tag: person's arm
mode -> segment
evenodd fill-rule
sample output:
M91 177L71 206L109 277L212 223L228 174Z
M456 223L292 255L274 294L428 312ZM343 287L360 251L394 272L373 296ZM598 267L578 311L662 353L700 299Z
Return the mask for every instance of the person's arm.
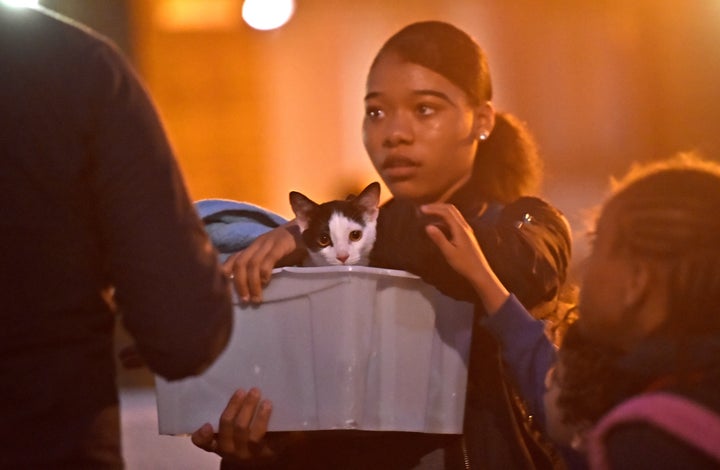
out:
M428 216L434 216L438 222L426 225L425 229L428 236L439 248L449 265L469 282L489 315L493 315L505 302L510 294L497 277L490 267L484 254L480 247L472 230L465 219L455 206L448 204L429 204L421 207L421 211Z
M532 317L515 296L511 295L492 270L470 226L460 213L454 206L446 204L434 204L421 207L424 213L438 217L444 225L447 235L436 225L427 225L426 230L428 235L439 248L447 261L455 270L469 281L483 305L488 315L481 320L486 328L497 338L501 346L501 353L511 375L519 389L519 393L527 403L530 410L544 427L543 395L545 375L555 359L555 348L545 334L543 323Z
M493 315L489 315L481 320L482 324L498 341L501 347L501 355L521 397L525 400L529 412L533 414L541 429L545 429L545 413L543 401L543 396L545 392L545 376L556 359L557 350L545 333L545 325L530 314L513 294L507 300Z
M108 281L115 286L115 299L121 311L124 325L132 336L142 357L153 371L169 379L176 379L200 372L216 358L227 342L231 328L231 298L228 283L220 268L216 253L211 245L189 197L172 151L152 102L132 70L114 48L98 42L97 47L89 51L88 62L93 67L87 74L79 73L88 83L87 103L79 103L88 109L87 151L90 162L91 197L96 208L96 219Z
M245 249L229 257L224 264L225 271L232 275L234 286L240 298L244 302L262 303L262 292L269 282L273 269L278 266L299 264L306 255L306 249L296 222L292 220L281 226L261 235L256 239Z

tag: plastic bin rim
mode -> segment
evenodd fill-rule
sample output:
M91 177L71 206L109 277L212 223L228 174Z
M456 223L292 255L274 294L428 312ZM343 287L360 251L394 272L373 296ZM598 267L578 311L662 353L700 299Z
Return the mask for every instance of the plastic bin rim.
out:
M419 276L406 271L382 268L354 265L348 266L320 266L304 267L294 266L282 267L273 269L272 274L275 275L282 272L304 274L345 273L362 273L414 279L419 279Z

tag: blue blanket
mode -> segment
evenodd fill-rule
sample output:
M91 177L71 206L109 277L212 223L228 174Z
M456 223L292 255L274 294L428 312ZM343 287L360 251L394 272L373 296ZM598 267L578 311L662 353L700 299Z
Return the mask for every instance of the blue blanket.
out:
M287 222L285 218L269 210L250 203L223 199L204 199L196 202L195 206L209 236L213 244L219 253L222 261L232 254L245 248L260 235Z

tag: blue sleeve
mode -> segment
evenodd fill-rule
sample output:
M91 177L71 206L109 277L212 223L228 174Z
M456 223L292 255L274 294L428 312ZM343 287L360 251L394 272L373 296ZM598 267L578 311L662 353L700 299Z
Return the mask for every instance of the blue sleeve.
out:
M518 388L518 392L528 405L529 411L533 414L541 429L545 429L545 415L543 401L545 375L556 359L556 348L545 334L543 322L532 317L513 294L506 301L494 315L485 317L482 321L483 325L500 343L503 359L511 376Z

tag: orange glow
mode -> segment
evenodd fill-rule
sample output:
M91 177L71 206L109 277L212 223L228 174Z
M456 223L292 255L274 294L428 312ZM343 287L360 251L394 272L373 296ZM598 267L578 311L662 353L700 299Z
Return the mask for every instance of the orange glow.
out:
M495 89L494 106L525 121L537 140L545 163L545 182L541 195L558 204L581 234L585 229L586 210L600 200L610 175L623 173L631 161L667 156L678 151L696 149L713 158L720 156L720 141L715 124L720 121L720 90L716 80L720 76L718 2L685 2L680 9L672 2L641 0L637 2L499 2L411 0L392 2L297 2L293 20L275 34L260 33L243 24L243 0L133 0L135 53L141 70L159 106L194 199L218 197L248 201L289 216L288 190L300 190L319 200L341 197L378 178L362 145L361 127L364 111L365 77L375 53L389 36L411 21L434 18L451 21L475 36L487 52ZM576 259L583 258L583 236L577 236L574 253ZM383 187L382 198L391 196Z
M193 30L229 30L239 26L241 18L241 0L163 0L157 3L154 13L154 22L160 29L172 31Z

